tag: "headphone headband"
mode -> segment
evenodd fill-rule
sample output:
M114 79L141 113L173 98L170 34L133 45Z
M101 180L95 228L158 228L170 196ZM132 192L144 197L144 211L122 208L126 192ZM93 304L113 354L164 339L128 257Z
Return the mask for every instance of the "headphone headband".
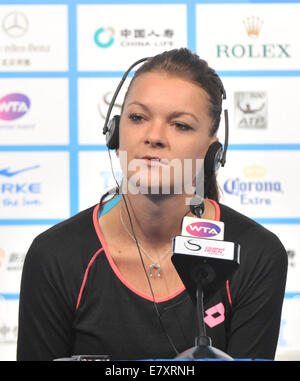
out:
M109 149L117 149L119 144L119 126L120 116L118 115L115 116L110 120L111 113L115 103L115 101L126 79L133 68L142 62L146 61L152 57L147 57L138 60L132 64L124 74L116 89L111 101L107 112L105 121L103 129L103 134L106 135L106 144ZM209 149L207 155L207 160L205 160L209 163L205 166L208 168L212 168L212 173L216 173L220 165L224 167L226 160L226 156L228 147L229 129L228 111L226 108L224 111L225 135L224 148L219 142L217 151L216 149L217 144L213 144ZM221 91L223 100L227 99L226 98L226 92L222 83Z
M139 60L132 64L124 74L113 96L108 109L104 125L103 130L103 134L106 134L108 130L108 126L109 120L111 113L113 107L115 103L115 101L118 95L121 88L127 77L133 68L139 64L147 60L148 60L149 56L145 58L139 59Z

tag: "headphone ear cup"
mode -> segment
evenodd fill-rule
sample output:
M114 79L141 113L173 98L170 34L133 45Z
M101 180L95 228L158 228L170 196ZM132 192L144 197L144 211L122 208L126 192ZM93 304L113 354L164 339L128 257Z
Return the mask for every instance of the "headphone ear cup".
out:
M106 134L106 144L109 149L117 149L119 146L119 129L120 117L119 115L115 115L109 122L108 124L108 128Z
M221 164L222 154L223 156L223 151L222 144L218 142L213 142L209 147L204 160L204 171L205 175L211 176L217 172Z

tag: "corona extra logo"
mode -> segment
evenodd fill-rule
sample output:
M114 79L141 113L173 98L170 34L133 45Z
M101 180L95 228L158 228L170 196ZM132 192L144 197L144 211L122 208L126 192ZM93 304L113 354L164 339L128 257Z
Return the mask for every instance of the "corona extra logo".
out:
M259 17L251 16L252 17L248 17L244 20L243 21L248 37L253 38L258 38L262 28L263 22Z
M224 190L227 194L238 197L240 200L241 205L271 205L273 196L276 194L283 194L282 184L280 181L266 180L266 170L263 166L255 165L251 165L243 168L243 177L231 178L227 179L224 184Z

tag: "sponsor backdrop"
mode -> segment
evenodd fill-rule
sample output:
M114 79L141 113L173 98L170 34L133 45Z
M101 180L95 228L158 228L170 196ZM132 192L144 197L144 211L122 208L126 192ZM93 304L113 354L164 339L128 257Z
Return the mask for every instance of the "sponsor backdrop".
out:
M289 261L288 278L283 310L277 358L284 358L286 352L300 353L300 211L297 176L300 166L300 104L299 100L300 76L300 1L223 1L167 0L163 1L39 0L1 0L0 9L0 360L14 360L18 325L18 304L20 279L24 257L34 237L51 226L98 202L101 194L114 184L109 159L102 134L104 118L113 92L124 71L137 59L177 47L187 46L209 62L223 79L227 92L230 126L230 141L227 164L218 175L222 196L222 202L251 217L278 235L287 249ZM117 158L111 153L116 176L120 175ZM114 112L119 112L122 101L122 92L116 102ZM222 124L219 135L221 141L224 136Z

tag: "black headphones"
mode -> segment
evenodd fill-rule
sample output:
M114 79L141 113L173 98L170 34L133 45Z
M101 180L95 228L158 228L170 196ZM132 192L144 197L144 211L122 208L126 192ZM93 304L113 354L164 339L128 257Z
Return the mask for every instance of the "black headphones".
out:
M138 60L132 64L123 76L113 96L108 109L103 129L103 133L106 137L106 144L109 149L117 149L119 146L119 133L120 115L115 115L111 120L110 118L111 112L114 105L117 97L122 86L131 70L137 65L147 60L149 57ZM210 145L206 154L204 161L204 167L205 175L209 175L215 174L218 170L220 166L224 167L226 160L226 156L228 144L229 127L228 118L228 111L227 109L224 110L225 128L225 136L224 149L220 142L215 142ZM224 88L222 85L221 89L223 100L226 99L226 93Z

